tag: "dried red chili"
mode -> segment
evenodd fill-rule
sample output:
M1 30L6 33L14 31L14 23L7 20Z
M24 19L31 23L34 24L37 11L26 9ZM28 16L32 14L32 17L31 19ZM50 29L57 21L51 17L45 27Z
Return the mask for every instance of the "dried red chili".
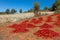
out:
M57 17L57 20L60 20L60 13Z
M38 23L41 23L43 21L43 17L39 17L38 19Z
M43 18L41 17L37 18L39 19L34 18L30 21L34 24L42 23L40 22L43 21Z
M26 28L35 28L36 26L32 24L28 24L27 23Z
M37 27L32 24L28 23L26 24L27 21L25 21L19 24L14 24L9 26L10 28L14 28L16 30L13 30L14 34L16 32L24 32L29 30L25 28L33 28Z
M27 30L29 29L25 29L27 28L23 25L14 24L8 27L10 27L16 29L12 31L14 32L13 33L25 32L29 31Z
M30 21L32 22L30 23L37 24L40 22L35 18L34 18Z
M25 24L29 23L29 20L26 20L20 23L21 24Z
M48 16L46 22L53 22L52 17L50 16Z
M43 21L43 17L41 17L37 18L41 21Z
M55 21L54 25L56 25L60 27L60 20L56 21Z
M54 27L52 25L45 23L39 27L42 28L48 29Z
M41 29L43 30L39 30L33 34L36 35L39 37L51 38L56 37L59 35L58 33L48 29Z

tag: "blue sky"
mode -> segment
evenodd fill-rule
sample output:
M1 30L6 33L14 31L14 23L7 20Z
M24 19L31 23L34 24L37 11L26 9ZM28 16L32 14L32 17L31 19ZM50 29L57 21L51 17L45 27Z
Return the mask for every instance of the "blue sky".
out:
M48 6L50 8L55 1L56 0L0 0L0 10L1 12L6 10L7 9L11 9L9 10L14 9L16 9L18 11L20 9L24 10L22 11L27 11L28 9L33 8L33 3L35 2L39 2L40 6L40 9L42 9L46 6Z

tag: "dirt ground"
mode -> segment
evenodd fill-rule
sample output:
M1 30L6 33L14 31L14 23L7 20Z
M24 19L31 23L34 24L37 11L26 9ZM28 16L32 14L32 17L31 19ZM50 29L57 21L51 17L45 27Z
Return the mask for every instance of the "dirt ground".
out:
M39 31L39 27L33 28L34 29L30 28L29 31L30 32L22 33L14 33L10 32L15 29L10 28L7 28L8 25L13 24L15 24L13 23L3 23L5 24L0 24L0 40L60 40L60 28L59 28L54 25L56 27L50 29L59 33L59 36L56 38L49 38L45 39L47 38L37 37L36 35L32 34L37 31L38 29ZM45 21L46 19L47 16L43 16L44 18ZM40 25L45 23L45 22L44 20ZM20 23L18 20L17 22L14 23ZM54 23L48 23L52 25ZM53 17L54 19L55 21L55 17Z

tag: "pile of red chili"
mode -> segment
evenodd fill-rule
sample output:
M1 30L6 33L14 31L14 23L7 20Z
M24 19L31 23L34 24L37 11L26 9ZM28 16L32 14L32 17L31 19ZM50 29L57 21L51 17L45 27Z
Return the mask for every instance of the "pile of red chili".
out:
M54 27L52 25L45 23L39 27L41 28L48 29Z
M43 30L39 30L35 33L33 33L39 37L51 38L59 36L58 35L58 33L48 29L41 29Z
M13 28L15 29L11 32L15 33L24 32L28 32L29 30L27 29L32 28L38 27L35 25L43 22L41 21L45 21L43 18L44 17L41 17L37 18L32 18L31 20L27 20L20 22L22 23L17 24L13 24L7 27L12 28ZM36 35L39 37L51 38L56 37L60 34L52 30L49 29L54 27L46 22L50 22L53 22L52 17L53 16L54 16L53 14L52 16L48 16L46 21L43 25L40 25L39 28L42 28L33 34ZM55 25L59 25L60 27L60 15L57 17L58 19L59 20L54 23Z

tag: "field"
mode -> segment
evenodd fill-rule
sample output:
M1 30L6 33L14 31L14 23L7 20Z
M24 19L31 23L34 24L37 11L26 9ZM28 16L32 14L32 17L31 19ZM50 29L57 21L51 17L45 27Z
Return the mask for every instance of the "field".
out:
M14 21L9 23L9 22L4 23L0 23L0 40L60 40L60 14L54 14L50 15L42 16L37 17L33 17L33 15L30 19L30 17L24 19L26 20L22 20ZM30 14L30 16L31 16L31 15ZM17 16L17 18L18 18L18 17ZM4 20L4 22L5 22L5 21Z

